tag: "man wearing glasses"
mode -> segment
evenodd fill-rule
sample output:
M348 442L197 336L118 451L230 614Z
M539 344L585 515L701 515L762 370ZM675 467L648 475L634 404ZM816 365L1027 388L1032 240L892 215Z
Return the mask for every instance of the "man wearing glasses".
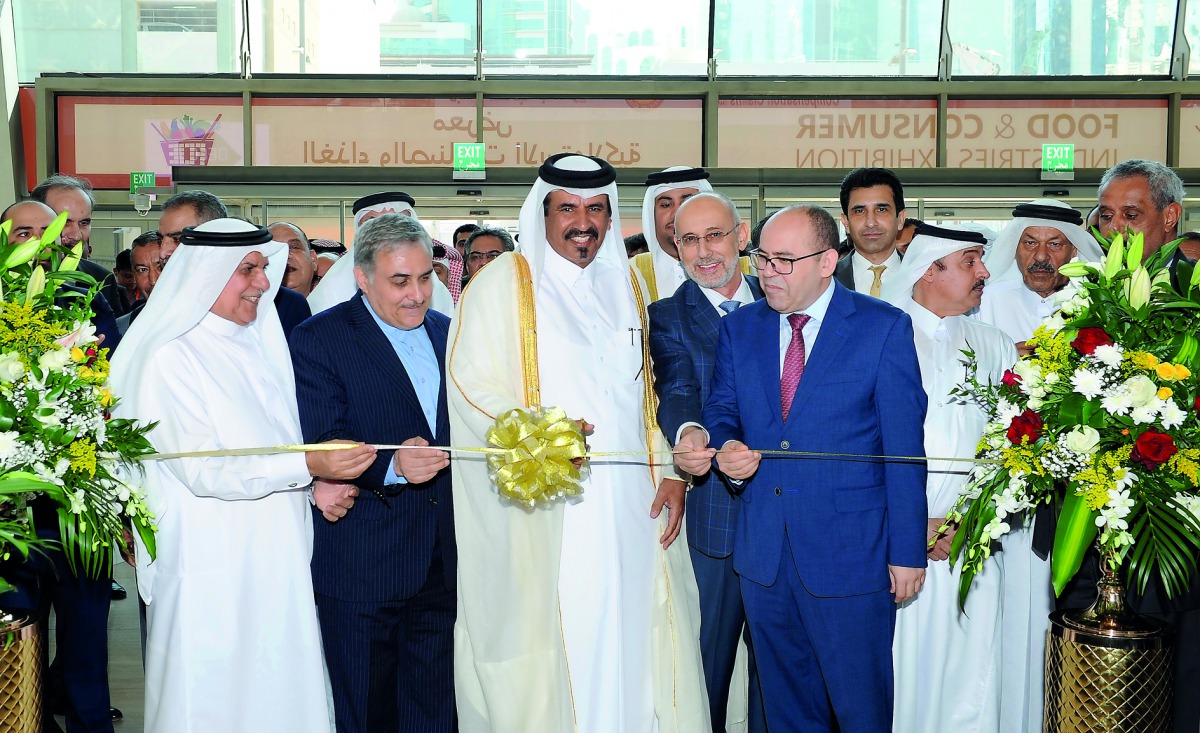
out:
M764 296L756 277L741 275L738 257L749 241L750 229L727 196L703 191L683 201L674 218L675 241L687 279L673 295L649 305L650 347L658 399L657 418L664 435L679 449L694 450L707 447L707 437L701 427L703 406L709 392L720 325L724 317ZM740 589L731 558L738 503L721 481L700 475L689 495L685 518L689 548L699 591L701 619L700 644L714 732L726 730L726 711L730 698L740 699L746 684L735 676L735 655L746 624ZM748 730L752 733L766 731L756 671L750 663ZM739 701L734 708L735 714L747 712Z
M818 206L798 205L777 212L762 229L761 248L754 253L765 298L722 319L712 387L703 414L710 445L724 449L715 464L742 495L733 553L759 670L768 725L772 732L834 730L835 721L843 733L891 731L893 700L892 643L896 604L914 596L923 583L926 561L926 471L923 461L884 460L883 456L923 456L923 424L926 406L909 317L900 310L832 281L837 261L837 229L832 217ZM709 448L675 456L679 468L699 476L707 471L716 451ZM795 457L764 456L751 448L801 453ZM820 458L812 454L855 455Z
M481 228L473 232L465 244L466 255L467 275L468 280L484 267L505 252L514 251L515 247L512 238L506 230L499 228Z

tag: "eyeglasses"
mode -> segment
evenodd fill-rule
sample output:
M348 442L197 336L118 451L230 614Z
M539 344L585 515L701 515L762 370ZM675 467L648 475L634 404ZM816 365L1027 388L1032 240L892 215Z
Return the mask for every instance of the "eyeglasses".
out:
M676 237L676 242L684 246L692 247L698 245L702 239L709 244L715 244L737 230L736 226L727 231L714 231L700 236L693 234L687 234L681 237Z
M504 253L505 250L488 250L490 251L476 252L471 252L468 256L468 261L476 263L484 261L485 259L490 262L494 260Z
M751 252L751 258L756 270L762 271L766 269L768 265L779 275L789 275L793 272L795 263L806 259L824 254L829 249L822 249L822 250L806 255L794 258L784 257L769 257L757 251Z

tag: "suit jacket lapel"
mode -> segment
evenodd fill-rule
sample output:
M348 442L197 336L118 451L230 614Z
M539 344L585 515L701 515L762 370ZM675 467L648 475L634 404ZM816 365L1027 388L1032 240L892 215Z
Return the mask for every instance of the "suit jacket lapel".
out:
M764 294L761 288L758 277L746 275L748 276L744 276L747 281L753 297L756 301L764 298Z
M849 330L847 319L856 311L850 294L841 284L835 281L831 285L835 290L808 358L789 412L789 419L802 413L805 402L818 390L820 386L837 367L841 350L846 341Z
M438 361L441 378L439 386L437 417L436 443L449 446L449 424L447 408L447 389L446 385L447 373L445 361L446 347L446 333L434 325L431 317L427 314L425 320L425 329L431 342Z
M350 318L352 327L360 330L363 335L362 341L366 346L363 351L378 367L385 379L395 390L396 394L421 416L421 423L425 423L421 406L408 374L391 343L368 311L361 295L354 297Z
M697 345L711 352L718 342L721 316L701 291L700 286L693 281L689 280L683 284L685 302L690 314L694 315L693 322L697 331L703 338L703 343Z
M764 302L755 317L759 322L746 328L751 339L752 353L761 354L761 358L756 359L759 366L759 380L764 390L764 399L771 410L776 423L782 425L782 419L779 353L781 347L779 313L767 306Z

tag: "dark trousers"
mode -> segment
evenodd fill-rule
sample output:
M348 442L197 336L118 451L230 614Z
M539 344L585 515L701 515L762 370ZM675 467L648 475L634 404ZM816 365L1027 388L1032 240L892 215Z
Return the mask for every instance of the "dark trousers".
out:
M788 541L784 541L778 575L773 586L764 586L742 578L742 593L756 657L768 727L771 733L886 733L891 730L894 692L892 654L895 614L892 594L886 590L864 595L840 597L815 597L805 588L797 572Z
M453 681L453 629L456 613L455 591L446 590L440 550L436 548L424 586L412 598L378 603L351 603L318 594L316 598L324 648L333 692L338 733L447 733L456 729Z
M767 733L761 692L751 639L745 622L746 618L741 593L740 580L734 571L731 557L713 558L694 548L689 548L699 593L701 625L700 632L700 647L714 733L725 733L729 692L739 639L744 636L748 653L749 676L747 733Z

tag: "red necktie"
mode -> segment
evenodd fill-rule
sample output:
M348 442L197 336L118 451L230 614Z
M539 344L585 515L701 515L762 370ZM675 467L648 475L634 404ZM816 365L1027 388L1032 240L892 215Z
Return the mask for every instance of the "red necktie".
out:
M810 315L793 313L787 317L792 329L792 337L785 356L781 377L782 418L786 421L805 365L805 346L802 331L804 326L810 319Z

